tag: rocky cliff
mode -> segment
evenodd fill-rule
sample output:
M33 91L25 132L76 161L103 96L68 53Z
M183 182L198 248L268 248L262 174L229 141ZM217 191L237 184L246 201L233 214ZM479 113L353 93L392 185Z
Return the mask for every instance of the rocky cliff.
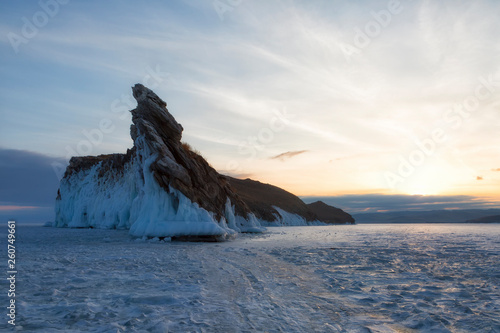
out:
M132 123L130 133L135 145L125 153L72 158L61 182L56 201L56 216L55 225L59 227L82 227L130 229L130 234L137 237L208 237L223 240L239 232L260 232L264 230L263 225L299 225L320 224L317 216L299 198L277 187L250 180L240 180L221 175L202 157L181 141L183 128L167 110L167 104L152 91L138 83L132 90L138 105L132 112Z

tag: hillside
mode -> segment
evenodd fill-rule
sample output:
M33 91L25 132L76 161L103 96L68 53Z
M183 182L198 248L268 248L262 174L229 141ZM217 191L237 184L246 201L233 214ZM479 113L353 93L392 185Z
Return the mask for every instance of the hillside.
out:
M340 209L329 205L321 201L317 201L306 205L309 209L317 215L321 221L328 223L341 224L355 224L355 219L351 215Z
M299 198L291 193L284 190L276 186L249 179L244 180L228 177L229 183L234 190L256 216L260 219L272 222L276 219L275 215L279 212L273 207L278 207L290 213L299 215L307 221L313 221L318 219L315 213L311 211L305 203Z
M475 219L468 220L465 222L470 223L500 223L500 215L495 215L491 216L487 216Z

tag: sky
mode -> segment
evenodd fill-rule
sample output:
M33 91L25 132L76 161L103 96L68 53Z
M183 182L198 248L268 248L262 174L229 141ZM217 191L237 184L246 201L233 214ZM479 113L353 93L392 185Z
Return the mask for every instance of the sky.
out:
M130 88L136 83L144 83L167 102L169 111L184 126L183 141L189 142L221 173L274 184L302 197L332 198L347 206L349 197L382 198L372 206L384 211L379 202L391 201L390 210L412 198L426 197L428 202L455 197L446 208L457 208L466 198L492 208L500 199L500 113L500 1L291 1L204 0L164 1L109 1L45 0L0 3L0 216L44 213L49 220L58 181L70 156L124 152L133 145L129 132L131 117L128 111L135 107Z

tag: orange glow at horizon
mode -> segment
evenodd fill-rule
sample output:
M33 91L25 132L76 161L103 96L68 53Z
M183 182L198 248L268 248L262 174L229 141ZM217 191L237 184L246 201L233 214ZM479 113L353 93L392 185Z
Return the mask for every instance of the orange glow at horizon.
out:
M7 205L0 205L0 211L12 211L27 210L36 209L41 207L35 206L25 206Z

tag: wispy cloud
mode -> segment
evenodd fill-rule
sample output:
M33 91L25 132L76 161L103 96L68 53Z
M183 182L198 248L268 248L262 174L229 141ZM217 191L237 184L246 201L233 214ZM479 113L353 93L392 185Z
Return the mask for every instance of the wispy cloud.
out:
M291 158L304 153L308 152L308 150L301 150L299 151L291 151L285 152L275 156L274 156L269 159L277 159L283 162L284 161Z

